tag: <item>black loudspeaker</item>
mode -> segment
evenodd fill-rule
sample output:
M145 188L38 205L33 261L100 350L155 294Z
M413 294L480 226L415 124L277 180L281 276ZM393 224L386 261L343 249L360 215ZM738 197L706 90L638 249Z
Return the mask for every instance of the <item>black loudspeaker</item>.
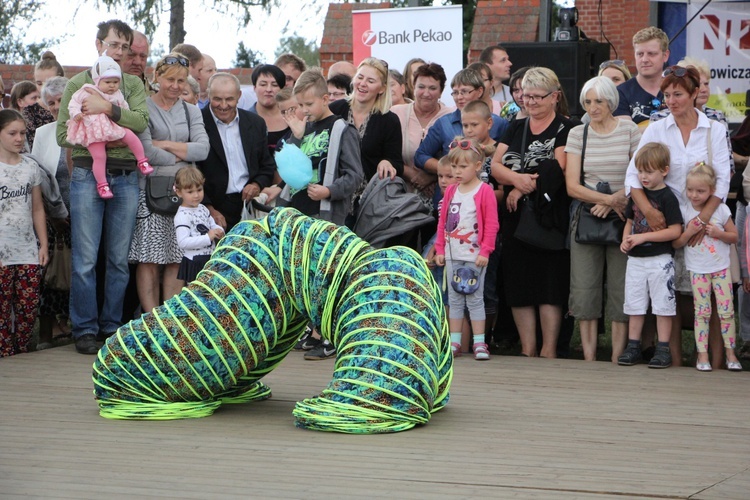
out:
M585 112L579 101L579 93L586 81L598 74L600 64L609 60L609 44L595 42L531 42L527 43L501 43L502 47L506 49L514 70L527 66L539 66L546 67L554 71L558 77L569 104L571 116L581 117Z

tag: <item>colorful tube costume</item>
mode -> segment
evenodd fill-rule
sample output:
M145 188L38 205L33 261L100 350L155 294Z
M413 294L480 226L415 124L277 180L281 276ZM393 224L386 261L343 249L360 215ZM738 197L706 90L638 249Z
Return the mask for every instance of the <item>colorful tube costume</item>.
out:
M192 418L210 415L221 403L235 403L269 398L271 390L259 381L288 354L309 321L338 348L333 380L319 396L299 402L293 411L297 426L316 430L355 433L398 432L428 422L431 414L446 405L453 372L447 324L438 286L418 254L403 247L375 250L346 228L304 216L292 209L276 209L263 220L240 223L222 239L202 273L180 293L141 318L121 327L99 352L93 368L94 391L102 417L125 419L163 419Z

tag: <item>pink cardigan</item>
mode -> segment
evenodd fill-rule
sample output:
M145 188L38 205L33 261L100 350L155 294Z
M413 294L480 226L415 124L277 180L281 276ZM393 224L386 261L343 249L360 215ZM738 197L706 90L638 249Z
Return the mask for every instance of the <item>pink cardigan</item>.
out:
M497 201L494 191L490 185L483 183L474 197L478 223L478 235L480 243L480 256L488 257L495 248L495 242L499 226ZM445 226L449 206L459 185L454 184L447 187L443 200L438 223L436 240L435 244L436 254L444 256L446 243Z

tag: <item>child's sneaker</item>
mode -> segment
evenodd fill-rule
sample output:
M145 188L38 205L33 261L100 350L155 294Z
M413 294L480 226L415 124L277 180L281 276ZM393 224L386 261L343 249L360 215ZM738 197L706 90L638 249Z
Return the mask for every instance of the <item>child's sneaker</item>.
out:
M102 183L98 183L97 185L97 189L99 196L103 199L109 199L113 198L113 194L108 184L109 183L104 182Z
M148 175L154 172L153 168L150 164L147 159L139 160L137 165L140 172L144 175Z
M642 358L642 354L640 346L629 346L624 350L623 354L618 357L618 365L627 366L632 366L637 364L641 362Z
M460 344L453 342L452 341L451 346L452 354L454 358L462 356L461 355L461 353Z
M312 332L311 327L307 326L305 331L295 345L293 350L309 350L313 348L313 345L308 344L308 340L311 339Z
M488 360L490 357L488 346L486 343L475 343L473 347L474 356L475 360Z
M337 356L336 355L336 349L333 344L326 340L323 340L318 346L312 349L306 353L303 357L306 360L322 360Z
M668 368L672 363L672 359L670 350L668 346L657 346L655 350L654 354L650 361L648 365L649 368Z

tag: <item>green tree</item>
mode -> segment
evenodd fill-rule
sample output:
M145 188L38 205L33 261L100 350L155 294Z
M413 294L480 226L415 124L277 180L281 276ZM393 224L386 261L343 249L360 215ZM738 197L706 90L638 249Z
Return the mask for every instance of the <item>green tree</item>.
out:
M170 33L169 48L184 42L186 34L184 26L185 16L185 0L96 0L98 4L103 4L110 10L118 8L127 10L135 24L142 27L145 33L149 38L155 33L162 12L170 12ZM246 27L251 19L251 7L261 7L267 10L279 5L279 0L203 0L209 7L231 19L237 22L236 28Z
M262 64L262 58L260 54L252 49L246 48L244 42L240 41L236 53L235 59L233 62L234 67L241 68L253 68L261 64Z
M308 66L319 66L320 63L319 48L314 41L308 42L304 37L298 36L288 36L280 39L280 44L275 52L275 56L277 57L285 53L292 53L303 59Z
M38 61L45 48L58 42L58 39L45 39L38 43L24 44L23 40L26 27L30 26L38 17L38 13L44 5L44 1L30 0L3 0L0 4L0 63L11 64L15 63L32 64Z

